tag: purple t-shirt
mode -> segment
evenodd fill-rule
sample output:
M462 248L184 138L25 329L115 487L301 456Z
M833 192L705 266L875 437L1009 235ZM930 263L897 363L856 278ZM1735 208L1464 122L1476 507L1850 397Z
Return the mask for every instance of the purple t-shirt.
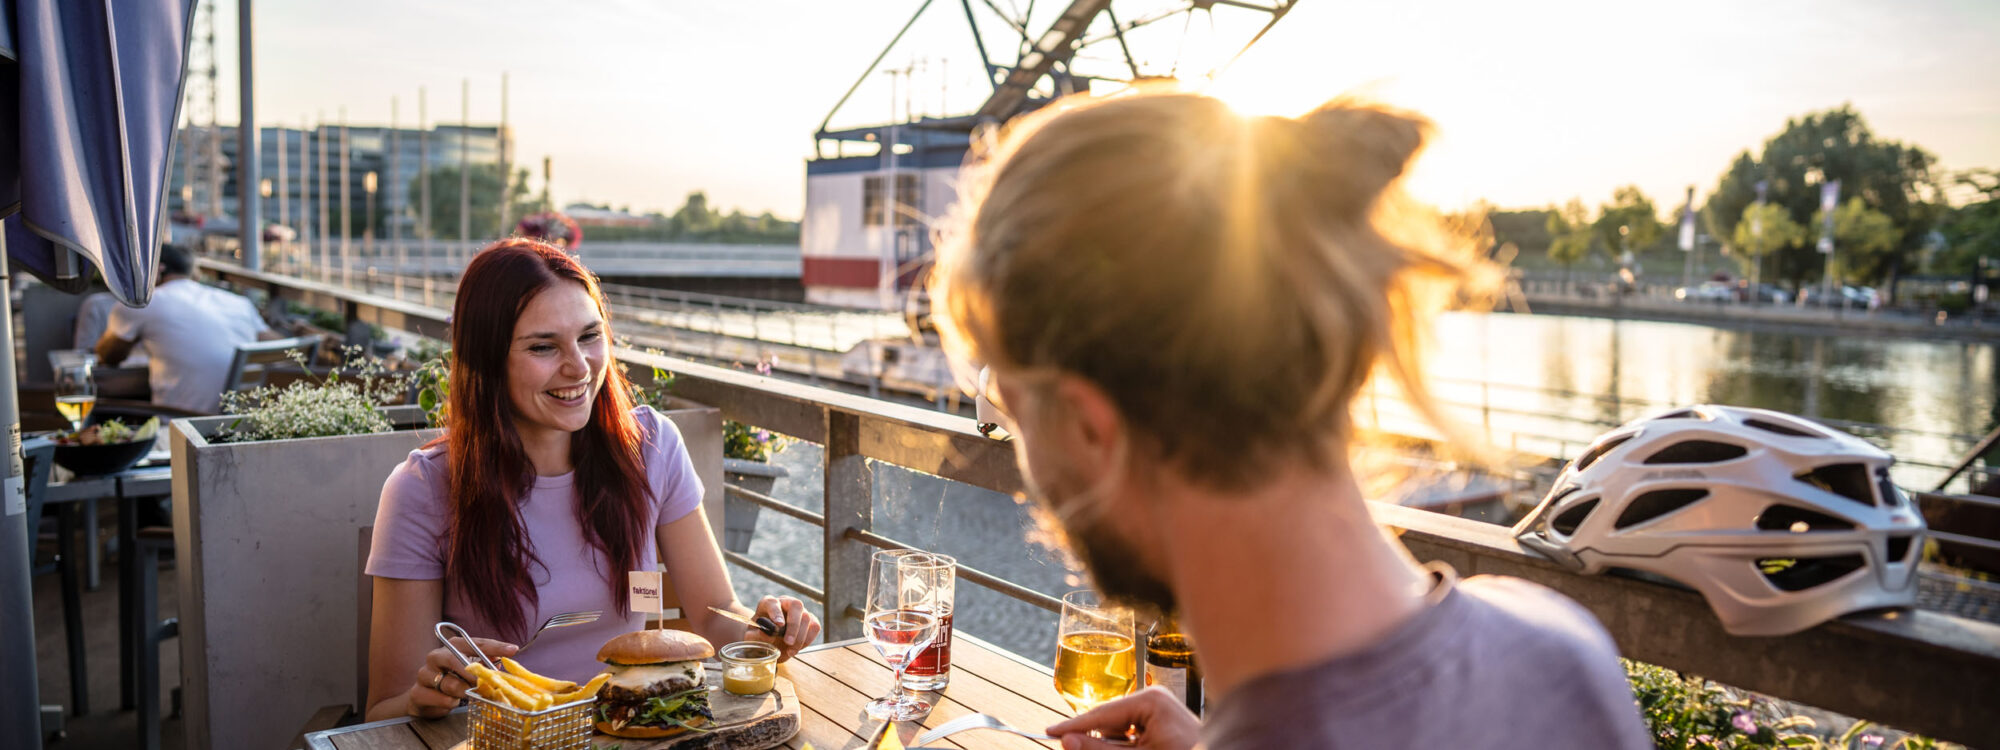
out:
M1359 652L1288 671L1255 677L1210 705L1202 733L1207 750L1266 748L1477 748L1494 749L1587 748L1609 750L1643 750L1652 747L1611 640L1588 611L1555 591L1515 577L1479 576L1457 583L1448 565L1430 566L1438 579L1427 607L1383 640Z
M517 659L535 672L580 683L602 669L595 654L611 637L643 627L643 612L621 618L622 595L614 597L607 581L616 581L622 593L627 572L607 570L600 552L587 544L577 513L578 500L572 474L537 478L519 510L529 545L541 564L529 566L539 599L535 606L523 601L525 627L533 629L555 613L598 609L605 614L593 624L551 629ZM442 445L415 451L393 471L385 483L377 513L366 574L398 579L443 580L451 521L446 450ZM647 529L680 519L700 507L704 491L678 429L666 417L642 405L632 412L643 434L642 453L654 501L648 513ZM473 609L460 593L447 586L442 616L477 637L511 640ZM657 544L640 546L639 567L644 570L658 570Z

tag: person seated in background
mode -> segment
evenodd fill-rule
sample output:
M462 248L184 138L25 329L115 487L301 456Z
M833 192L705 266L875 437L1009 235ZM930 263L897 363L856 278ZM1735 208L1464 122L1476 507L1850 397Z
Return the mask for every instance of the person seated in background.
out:
M148 370L153 403L205 414L216 414L237 346L283 337L265 323L254 304L243 296L199 283L194 278L194 256L188 248L171 244L161 247L157 284L150 303L142 309L121 304L112 307L104 334L96 341L95 350L103 366L115 367L123 363L139 343L149 355Z
M111 311L120 305L115 295L107 291L98 291L87 294L78 306L73 327L73 349L92 352L108 328ZM142 367L148 364L148 355L140 347L136 347L121 363L123 367Z
M1108 702L1047 729L1069 749L1098 748L1135 726L1138 746L1172 750L1274 748L1650 748L1612 639L1586 609L1542 585L1496 575L1459 579L1448 565L1420 563L1373 519L1350 448L1365 437L1350 408L1369 378L1383 376L1445 438L1439 449L1477 446L1440 418L1417 361L1429 310L1462 294L1479 300L1496 276L1472 241L1399 195L1402 175L1426 136L1427 122L1407 113L1338 100L1299 118L1242 116L1214 98L1183 94L1142 94L1056 103L1017 120L967 168L956 222L941 233L931 299L945 349L970 392L983 390L1012 439L1027 484L1057 537L1067 540L1102 595L1147 609L1177 613L1197 652L1209 705L1205 726L1158 686ZM972 386L977 361L991 367L984 386Z

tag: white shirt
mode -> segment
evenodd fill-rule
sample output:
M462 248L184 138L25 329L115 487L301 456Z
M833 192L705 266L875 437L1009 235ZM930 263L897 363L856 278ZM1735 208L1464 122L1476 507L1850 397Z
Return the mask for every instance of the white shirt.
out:
M254 305L247 298L186 279L177 279L156 287L150 305L140 309L119 304L110 315L108 331L123 341L144 343L149 356L149 378L153 403L209 414L220 410L220 397L237 346L257 342L259 334L268 329Z
M108 328L111 311L121 305L115 296L108 292L96 292L85 297L78 309L74 331L73 348L84 352L92 351ZM143 344L136 344L134 350L118 366L134 368L147 365L148 357Z

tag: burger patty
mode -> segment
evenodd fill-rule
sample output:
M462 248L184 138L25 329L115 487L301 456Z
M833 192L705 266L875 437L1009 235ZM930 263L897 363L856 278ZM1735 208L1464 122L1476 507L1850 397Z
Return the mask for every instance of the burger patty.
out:
M636 689L607 684L599 691L598 700L605 703L624 704L641 704L653 697L670 695L691 689L702 684L688 679L669 679L642 689Z

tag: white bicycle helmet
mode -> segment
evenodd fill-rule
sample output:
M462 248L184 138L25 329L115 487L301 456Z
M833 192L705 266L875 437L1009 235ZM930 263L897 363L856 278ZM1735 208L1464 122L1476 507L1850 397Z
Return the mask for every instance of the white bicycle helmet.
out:
M1926 529L1919 513L1888 478L1892 456L1860 439L1804 419L1761 409L1700 405L1642 418L1605 434L1560 473L1548 497L1512 530L1524 545L1584 574L1631 568L1671 579L1701 592L1730 634L1755 636L1791 634L1854 611L1914 605L1916 568Z

